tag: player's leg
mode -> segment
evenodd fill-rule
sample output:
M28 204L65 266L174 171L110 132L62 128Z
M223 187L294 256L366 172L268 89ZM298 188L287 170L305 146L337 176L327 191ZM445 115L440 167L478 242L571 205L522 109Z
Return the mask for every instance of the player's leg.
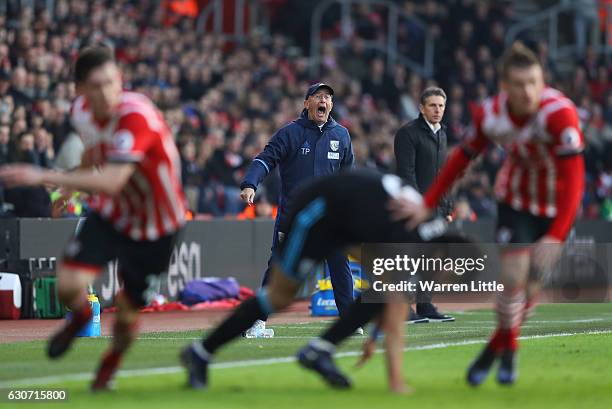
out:
M92 316L92 311L87 298L87 288L94 280L96 275L93 272L61 265L57 273L57 281L58 297L61 303L71 311L71 319L64 324L49 340L47 352L49 357L53 359L57 358L64 354L69 348L77 333L85 326Z
M351 381L336 365L333 358L337 345L354 334L357 329L363 326L381 314L384 308L384 304L378 303L363 303L360 295L349 307L343 315L335 321L329 329L324 332L322 336L313 339L304 347L298 351L297 356L298 361L301 366L317 373L331 386L335 388L347 388L351 387Z
M541 288L540 274L533 271L533 266L530 272L529 277L526 286L526 300L525 305L522 316L521 325L532 315L534 311L538 304L539 297Z
M121 363L123 357L132 345L138 334L138 323L139 309L148 304L159 291L161 273L167 269L178 233L174 233L160 238L154 241L133 241L122 235L116 238L118 245L118 261L120 277L123 283L123 288L114 299L117 311L113 325L113 338L110 346L103 356L98 366L94 380L91 386L92 390L96 391L109 389L112 380Z
M242 303L240 307L204 340L202 344L208 355L216 353L217 349L238 336L247 329L251 327L255 320L264 318L271 314L281 310L289 306L294 299L301 284L302 283L291 279L281 272L279 266L276 262L272 267L270 280L268 286L263 288L258 291L257 296Z
M48 356L53 359L61 356L68 350L78 331L84 327L93 315L87 299L87 288L107 263L114 258L114 234L111 226L94 214L86 219L81 229L70 241L65 248L62 260L59 265L57 274L58 286L58 297L61 303L67 307L72 313L72 318L50 338L47 350Z
M384 304L376 303L365 303L361 301L363 297L368 298L367 292L361 296L356 299L354 303L350 305L345 314L339 319L321 335L320 339L335 347L351 336L357 328L364 326L378 315L384 309ZM368 292L374 292L370 288Z
M137 305L130 301L124 292L119 292L116 297L115 302L117 309L113 326L113 337L110 348L104 354L97 370L91 389L95 391L108 389L117 369L120 365L123 357L126 352L130 347L137 336L137 329L139 309Z
M324 349L332 351L338 345L353 334L357 328L363 326L377 316L382 310L385 304L375 303L361 303L362 298L368 298L373 299L378 298L373 295L368 297L370 293L374 294L374 289L369 289L360 297L356 299L354 303L349 306L345 315L336 320L332 326L322 334L320 338L313 340L314 343L319 345ZM405 231L403 223L399 224L392 223L388 226L383 224L384 220L377 224L382 227L383 234L375 230L370 234L376 239L375 235L380 233L381 237L378 241L383 242L385 231L389 236L390 240L397 242L407 241L414 242L420 242L423 240L417 235ZM445 233L431 240L442 244L457 242L470 243L466 238L456 234ZM353 254L360 254L360 248L354 247L350 253ZM357 231L354 235L359 239Z
M496 297L497 326L489 341L480 354L468 369L467 380L473 386L480 385L486 378L495 360L500 359L500 366L498 374L498 381L503 384L512 384L516 378L516 360L518 345L518 338L525 310L526 300L526 290L531 262L531 247L528 243L533 243L542 233L544 226L527 214L513 210L505 205L499 205L498 210L498 241L505 243L501 253L501 266L500 281L504 286L504 291Z
M255 297L245 301L226 319L201 341L196 341L181 351L181 360L188 372L188 382L192 388L203 388L207 386L208 381L207 377L208 365L216 351L229 342L239 337L245 331L252 327L256 320L266 319L271 314L281 310L290 305L299 289L301 282L290 279L282 271L276 262L272 267L270 281L267 287L261 288Z
M194 388L202 388L207 386L207 376L208 364L217 350L224 345L237 337L253 325L255 321L287 307L293 300L302 282L314 268L327 254L328 247L325 238L331 235L324 217L326 210L325 200L317 195L315 190L305 193L296 200L295 215L291 217L289 233L285 241L281 243L277 260L273 263L269 285L259 290L257 296L244 302L208 336L201 342L195 342L182 351L181 360L188 372L188 382Z
M402 241L407 235L403 223L395 223L390 220L385 205L389 197L379 180L360 180L359 190L366 193L370 199L366 202L352 202L348 193L343 196L347 201L342 209L342 214L338 215L338 220L342 225L342 236L350 238L351 242L346 244L369 242ZM297 354L302 366L310 369L314 369L325 377L324 372L329 365L321 364L321 372L315 368L316 362L323 359L331 361L331 356L334 352L337 345L355 333L358 328L362 327L380 313L384 306L383 304L367 303L361 303L362 297L358 297L346 310L334 324L319 337L314 339ZM349 254L358 255L362 252L359 247L353 245ZM416 235L411 235L409 239L417 239ZM332 378L330 383L334 382Z
M337 346L352 335L358 327L362 327L376 317L380 315L384 308L384 304L378 303L363 303L360 296L348 309L346 313L337 320L321 336L310 341L308 345L301 349L298 353L298 360L303 367L316 371L333 387L350 387L350 382L338 369L333 362L332 356ZM357 242L369 240L380 242L387 240L394 242L419 242L424 241L417 233L406 231L403 223L389 222L387 214L383 211L379 211L383 213L374 218L377 222L372 222L370 217L367 224L361 224L359 217L350 220L357 220L357 223L349 223L354 230L350 234ZM446 233L441 229L439 235L428 239L439 243L468 242L465 237ZM374 299L375 295L370 296L367 291L362 298ZM351 254L360 254L359 248L351 250ZM378 208L371 208L369 214L371 215ZM386 203L382 199L379 203ZM373 289L367 290L374 293Z
M497 318L497 326L488 343L469 369L467 378L469 383L475 386L483 382L496 359L500 358L505 364L506 369L514 369L514 361L518 345L518 341L525 303L525 290L529 269L529 248L525 247L514 251L507 251L501 254L501 272L500 281L504 286L504 291L497 296L495 307ZM511 383L515 375L511 375L511 370L501 375L503 383Z
M532 251L530 262L530 268L528 280L526 286L526 302L521 322L525 322L537 305L542 284L553 271L555 264L557 264L563 252L563 243L550 243L543 245L544 257L540 251L537 256ZM542 223L541 230L543 231L548 230L548 223Z

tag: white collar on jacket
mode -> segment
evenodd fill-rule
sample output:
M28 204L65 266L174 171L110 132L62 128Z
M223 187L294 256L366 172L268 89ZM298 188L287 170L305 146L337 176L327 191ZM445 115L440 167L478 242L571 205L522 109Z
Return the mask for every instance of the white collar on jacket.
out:
M441 124L440 123L436 123L435 125L431 123L425 119L425 121L435 135L441 128Z

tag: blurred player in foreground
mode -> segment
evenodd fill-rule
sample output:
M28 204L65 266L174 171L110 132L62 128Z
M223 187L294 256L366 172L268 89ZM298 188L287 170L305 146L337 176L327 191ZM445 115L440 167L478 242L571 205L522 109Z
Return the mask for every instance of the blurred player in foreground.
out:
M388 206L399 196L416 201L422 200L421 195L409 186L403 187L399 177L361 171L345 173L323 177L304 186L294 199L286 226L287 237L280 245L278 255L272 265L272 275L269 283L259 291L256 297L246 301L208 336L202 341L195 341L181 352L181 359L188 372L189 384L194 388L206 388L208 367L215 353L221 346L238 337L258 319L279 311L290 305L304 280L331 252L364 242L385 243L421 243L431 241L447 242L451 240L446 234L446 222L442 219L437 219L421 224L418 229L407 231L404 221L394 221ZM398 392L405 391L401 373L403 350L403 321L407 317L408 307L406 301L390 307L395 311L385 317L384 327L396 329L387 333L386 343L388 355L389 372L393 374L392 389ZM350 336L361 325L380 315L385 304L362 303L359 298L349 308ZM349 381L332 364L325 376L334 387L350 387ZM355 315L359 320L359 325L353 325Z
M467 167L491 142L503 145L507 152L507 157L497 175L495 190L498 206L497 241L505 247L502 253L501 278L505 291L495 300L498 325L487 345L468 370L467 381L474 386L481 384L486 378L494 362L499 359L500 363L497 379L500 384L513 384L517 377L516 361L520 328L527 315L535 306L543 274L550 272L562 249L562 244L572 227L583 195L585 175L583 157L584 139L579 127L578 115L574 104L558 90L545 86L542 67L536 55L520 43L516 43L503 54L500 64L501 90L499 94L485 101L474 113L474 135L454 151L435 182L426 193L422 206L403 200L403 210L397 209L408 221L408 227L413 227L430 217L440 199Z
M68 350L77 333L91 318L92 312L87 300L86 288L111 260L118 259L124 288L116 297L117 312L113 330L112 344L100 363L92 386L93 390L107 389L123 355L135 338L138 308L146 304L150 286L156 284L159 274L167 268L176 237L184 222L186 207L180 180L179 155L170 131L161 114L145 95L122 91L121 74L109 49L101 47L83 49L76 62L74 73L77 87L81 95L75 100L72 110L72 122L86 144L88 160L98 168L80 169L66 174L26 165L5 166L0 169L0 179L9 186L31 186L47 184L94 192L90 202L92 211L77 234L68 243L58 270L58 294L62 303L72 311L73 317L50 339L47 352L50 358L58 358Z

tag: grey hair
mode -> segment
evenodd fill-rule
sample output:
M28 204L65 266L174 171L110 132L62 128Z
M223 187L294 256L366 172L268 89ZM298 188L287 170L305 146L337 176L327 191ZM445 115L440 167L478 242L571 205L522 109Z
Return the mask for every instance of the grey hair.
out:
M420 101L421 105L425 104L426 99L432 96L439 96L443 97L446 102L447 97L446 94L442 88L431 86L433 87L429 87L424 90L420 97Z

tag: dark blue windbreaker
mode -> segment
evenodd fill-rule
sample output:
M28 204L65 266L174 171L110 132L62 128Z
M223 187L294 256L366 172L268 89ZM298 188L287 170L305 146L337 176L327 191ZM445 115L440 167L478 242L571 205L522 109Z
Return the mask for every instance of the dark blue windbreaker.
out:
M298 185L313 178L330 174L344 168L352 167L354 163L354 157L349 133L347 129L335 121L331 116L321 129L312 121L308 119L305 109L299 118L279 129L272 137L262 152L257 156L249 167L240 188L250 187L256 189L262 181L275 167L279 166L281 182L281 190L277 226L287 214L288 210L287 205L291 200L292 195Z

